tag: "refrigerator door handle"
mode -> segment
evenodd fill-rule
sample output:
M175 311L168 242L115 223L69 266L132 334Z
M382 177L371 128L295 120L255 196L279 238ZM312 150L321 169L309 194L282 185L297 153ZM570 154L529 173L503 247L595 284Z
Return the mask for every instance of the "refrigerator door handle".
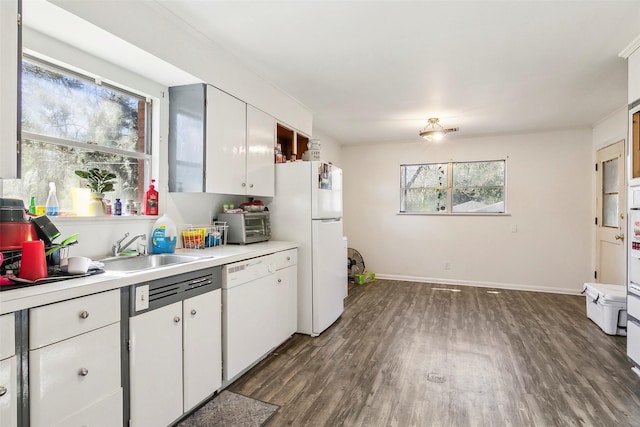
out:
M326 222L336 222L341 221L341 218L339 217L335 217L337 218L328 218L322 219L319 221Z

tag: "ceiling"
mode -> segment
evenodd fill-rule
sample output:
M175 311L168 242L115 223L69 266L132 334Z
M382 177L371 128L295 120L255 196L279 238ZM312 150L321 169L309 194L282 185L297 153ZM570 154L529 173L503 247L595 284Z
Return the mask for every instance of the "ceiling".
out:
M444 127L459 127L459 132L446 138L588 127L627 104L626 61L617 55L640 34L640 2L636 1L293 1L240 1L156 0L161 5L228 51L256 73L291 95L313 111L315 129L343 144L407 142L420 140L417 132L426 125L428 117L438 117Z

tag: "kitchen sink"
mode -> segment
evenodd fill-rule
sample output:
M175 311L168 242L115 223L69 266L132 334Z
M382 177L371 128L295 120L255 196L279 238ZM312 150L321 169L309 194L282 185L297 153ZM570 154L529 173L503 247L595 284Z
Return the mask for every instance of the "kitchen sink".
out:
M100 260L104 265L104 270L109 271L131 272L160 267L189 262L201 259L201 257L188 255L170 254L153 254L151 255L144 255L132 257L123 256L117 257L113 257Z

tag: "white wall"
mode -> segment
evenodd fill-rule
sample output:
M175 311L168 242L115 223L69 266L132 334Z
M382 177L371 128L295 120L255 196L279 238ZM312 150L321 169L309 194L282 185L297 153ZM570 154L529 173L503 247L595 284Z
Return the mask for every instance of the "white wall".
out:
M213 85L270 114L289 126L306 134L312 134L312 114L310 110L295 99L249 70L221 46L207 39L183 21L179 20L156 2L146 1L115 1L51 0L52 3L84 19L147 52L179 68L209 84Z
M322 161L333 164L339 167L342 167L342 148L340 143L320 129L314 128L313 139L319 139L321 144L321 157Z
M393 144L361 146L343 146L345 230L349 245L362 253L368 270L385 277L432 282L477 285L567 293L578 293L592 275L591 238L592 205L591 201L592 159L591 129L462 139L450 138L438 143ZM490 160L507 158L507 216L461 216L399 215L400 163ZM450 263L450 270L444 270L444 262Z

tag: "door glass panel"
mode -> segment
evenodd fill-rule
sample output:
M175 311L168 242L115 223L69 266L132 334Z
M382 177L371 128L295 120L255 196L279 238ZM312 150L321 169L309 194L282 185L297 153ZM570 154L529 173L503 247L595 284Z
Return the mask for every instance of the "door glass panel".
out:
M618 193L618 158L614 158L603 163L603 191L605 194L610 193Z
M603 226L608 227L619 227L618 210L618 158L615 158L602 163L602 197L603 203L602 210Z
M619 227L618 218L618 194L604 194L603 197L603 226L608 227Z

